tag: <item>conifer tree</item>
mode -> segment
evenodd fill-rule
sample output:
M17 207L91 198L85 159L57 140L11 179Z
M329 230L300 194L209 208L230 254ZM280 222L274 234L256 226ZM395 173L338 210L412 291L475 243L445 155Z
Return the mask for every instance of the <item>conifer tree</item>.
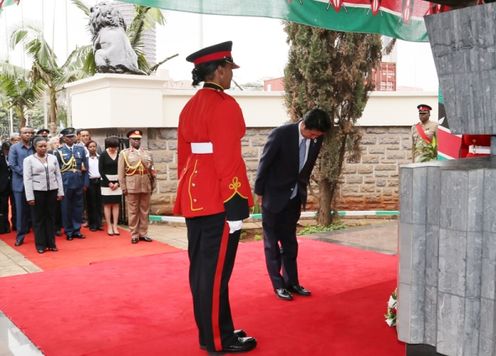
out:
M285 101L291 120L295 121L302 117L305 112L317 106L328 112L334 122L333 134L325 138L318 163L314 172L314 177L318 182L319 209L317 220L320 225L330 225L334 219L334 202L345 157L349 160L357 160L360 154L359 145L361 136L359 128L355 126L356 120L360 118L368 99L369 92L373 90L372 71L381 61L381 40L380 35L338 32L287 22L284 29L288 35L289 53L288 63L285 69Z

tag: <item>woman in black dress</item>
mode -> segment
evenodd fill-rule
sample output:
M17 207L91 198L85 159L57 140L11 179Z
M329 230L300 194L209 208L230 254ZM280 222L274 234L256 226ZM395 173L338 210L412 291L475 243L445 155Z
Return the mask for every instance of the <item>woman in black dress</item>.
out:
M101 192L105 218L107 225L107 233L109 236L116 235L120 235L117 225L119 217L120 204L122 197L122 191L119 185L117 171L118 156L119 138L112 136L105 139L105 151L100 155L99 164L99 169L101 176Z

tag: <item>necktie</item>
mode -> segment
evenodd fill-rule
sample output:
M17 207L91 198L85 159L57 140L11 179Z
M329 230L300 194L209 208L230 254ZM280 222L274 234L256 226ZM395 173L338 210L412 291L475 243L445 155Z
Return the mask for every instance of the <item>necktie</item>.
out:
M301 171L305 163L306 147L306 139L302 139L299 146L299 171Z
M299 146L299 171L300 173L305 163L306 147L306 139L302 139ZM298 182L293 189L293 191L290 197L290 199L291 199L295 198L298 190Z

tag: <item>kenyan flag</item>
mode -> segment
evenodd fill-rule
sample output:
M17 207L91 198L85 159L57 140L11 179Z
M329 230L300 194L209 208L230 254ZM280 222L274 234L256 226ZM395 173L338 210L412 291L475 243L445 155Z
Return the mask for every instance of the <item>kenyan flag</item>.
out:
M332 30L349 32L376 33L408 41L424 42L428 41L426 29L424 23L423 16L441 11L439 5L421 0L243 0L120 0L125 2L171 10L220 15L247 16L277 18L311 26L316 26Z
M20 0L0 0L0 13L2 12L3 8L10 5L19 4Z

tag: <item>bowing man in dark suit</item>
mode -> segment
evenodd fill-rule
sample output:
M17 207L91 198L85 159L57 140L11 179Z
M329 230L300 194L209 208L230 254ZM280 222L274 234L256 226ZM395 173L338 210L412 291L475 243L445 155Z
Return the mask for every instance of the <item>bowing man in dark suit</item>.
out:
M296 226L300 216L302 205L306 205L307 195L307 185L321 147L324 134L330 130L332 125L328 114L320 109L313 109L305 114L301 121L276 128L270 133L261 156L255 183L255 191L262 206L264 241L264 249L268 273L277 296L284 300L293 300L292 292L308 297L312 293L300 285L298 277L297 262L298 243L296 237Z

